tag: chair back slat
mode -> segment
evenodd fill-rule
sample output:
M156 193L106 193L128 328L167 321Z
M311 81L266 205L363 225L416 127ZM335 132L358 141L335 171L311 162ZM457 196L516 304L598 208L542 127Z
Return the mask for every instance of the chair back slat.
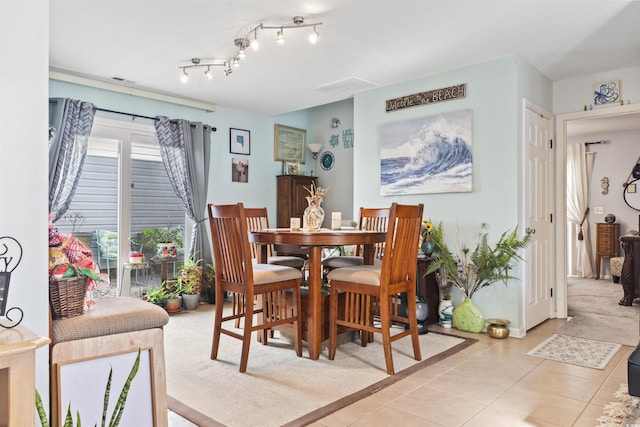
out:
M388 224L390 209L388 208L368 208L360 207L359 227L361 230L376 231L382 231L386 232L388 228ZM378 259L382 259L384 251L384 242L380 242L375 244L374 245L374 258ZM363 256L363 249L362 245L358 245L355 255L358 256Z
M248 232L255 231L259 231L266 228L269 228L268 220L267 208L244 208ZM252 243L250 245L252 258L257 258L259 251L259 245ZM272 249L271 245L267 245L267 256L272 257Z
M224 282L233 288L244 289L244 293L252 299L253 286L247 286L248 283L253 283L253 271L251 262L246 263L244 259L250 259L250 248L244 209L241 202L236 205L209 205L209 218L212 238L213 258L217 283Z
M382 260L381 275L381 294L393 293L392 289L395 284L415 283L416 275L416 261L423 211L423 204L415 205L400 205L393 203L390 209L388 228L385 244L385 253Z

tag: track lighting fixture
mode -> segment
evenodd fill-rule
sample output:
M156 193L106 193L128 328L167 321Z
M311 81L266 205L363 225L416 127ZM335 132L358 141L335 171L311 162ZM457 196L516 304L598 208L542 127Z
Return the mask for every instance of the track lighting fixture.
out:
M227 67L228 60L216 59L211 60L206 63L201 63L201 58L191 58L191 65L188 65L179 67L182 71L180 79L183 83L187 83L189 76L186 70L191 68L206 67L206 69L204 72L204 76L208 79L213 79L213 74L211 71L211 67L217 67L215 66L223 67Z
M204 74L207 79L213 78L211 67L219 66L224 68L224 72L226 76L232 73L231 67L238 68L241 60L246 59L246 48L251 46L254 51L258 50L259 44L259 32L266 30L276 30L276 40L279 45L285 44L284 29L307 28L311 27L312 31L309 36L309 42L316 45L319 35L317 27L323 24L321 22L306 24L302 16L295 16L292 22L280 25L267 25L261 23L247 32L245 36L234 40L234 45L237 49L236 54L225 59L213 59L201 64L200 58L191 58L191 65L183 65L178 68L182 70L181 79L185 84L189 77L186 69L198 67L206 67Z

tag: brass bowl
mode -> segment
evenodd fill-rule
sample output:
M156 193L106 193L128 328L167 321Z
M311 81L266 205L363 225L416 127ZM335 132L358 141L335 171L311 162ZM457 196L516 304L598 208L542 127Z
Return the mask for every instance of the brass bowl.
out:
M487 324L488 324L487 328L487 332L490 337L498 339L503 339L509 337L509 327L510 321L505 319L486 319Z

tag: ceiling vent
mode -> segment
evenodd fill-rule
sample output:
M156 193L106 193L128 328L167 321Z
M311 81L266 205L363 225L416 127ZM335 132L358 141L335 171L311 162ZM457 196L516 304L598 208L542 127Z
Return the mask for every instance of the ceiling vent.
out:
M340 98L348 98L359 92L376 87L378 86L375 84L356 77L353 77L329 83L315 87L314 90L316 90L330 94Z

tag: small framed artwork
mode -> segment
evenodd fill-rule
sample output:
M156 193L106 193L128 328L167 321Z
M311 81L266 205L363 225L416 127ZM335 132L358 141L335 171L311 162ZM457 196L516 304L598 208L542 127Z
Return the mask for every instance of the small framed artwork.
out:
M299 164L305 164L306 130L278 124L275 124L274 133L274 160L279 161L292 162L296 162Z
M288 175L299 175L301 171L300 168L299 164L295 162L285 162L285 173Z
M621 81L617 80L610 81L598 83L594 86L594 105L596 106L613 105L619 103L621 98L620 89L620 82Z
M248 161L245 159L232 158L232 182L237 182L248 183Z
M239 154L250 155L250 131L240 129L230 128L230 153L235 154Z

